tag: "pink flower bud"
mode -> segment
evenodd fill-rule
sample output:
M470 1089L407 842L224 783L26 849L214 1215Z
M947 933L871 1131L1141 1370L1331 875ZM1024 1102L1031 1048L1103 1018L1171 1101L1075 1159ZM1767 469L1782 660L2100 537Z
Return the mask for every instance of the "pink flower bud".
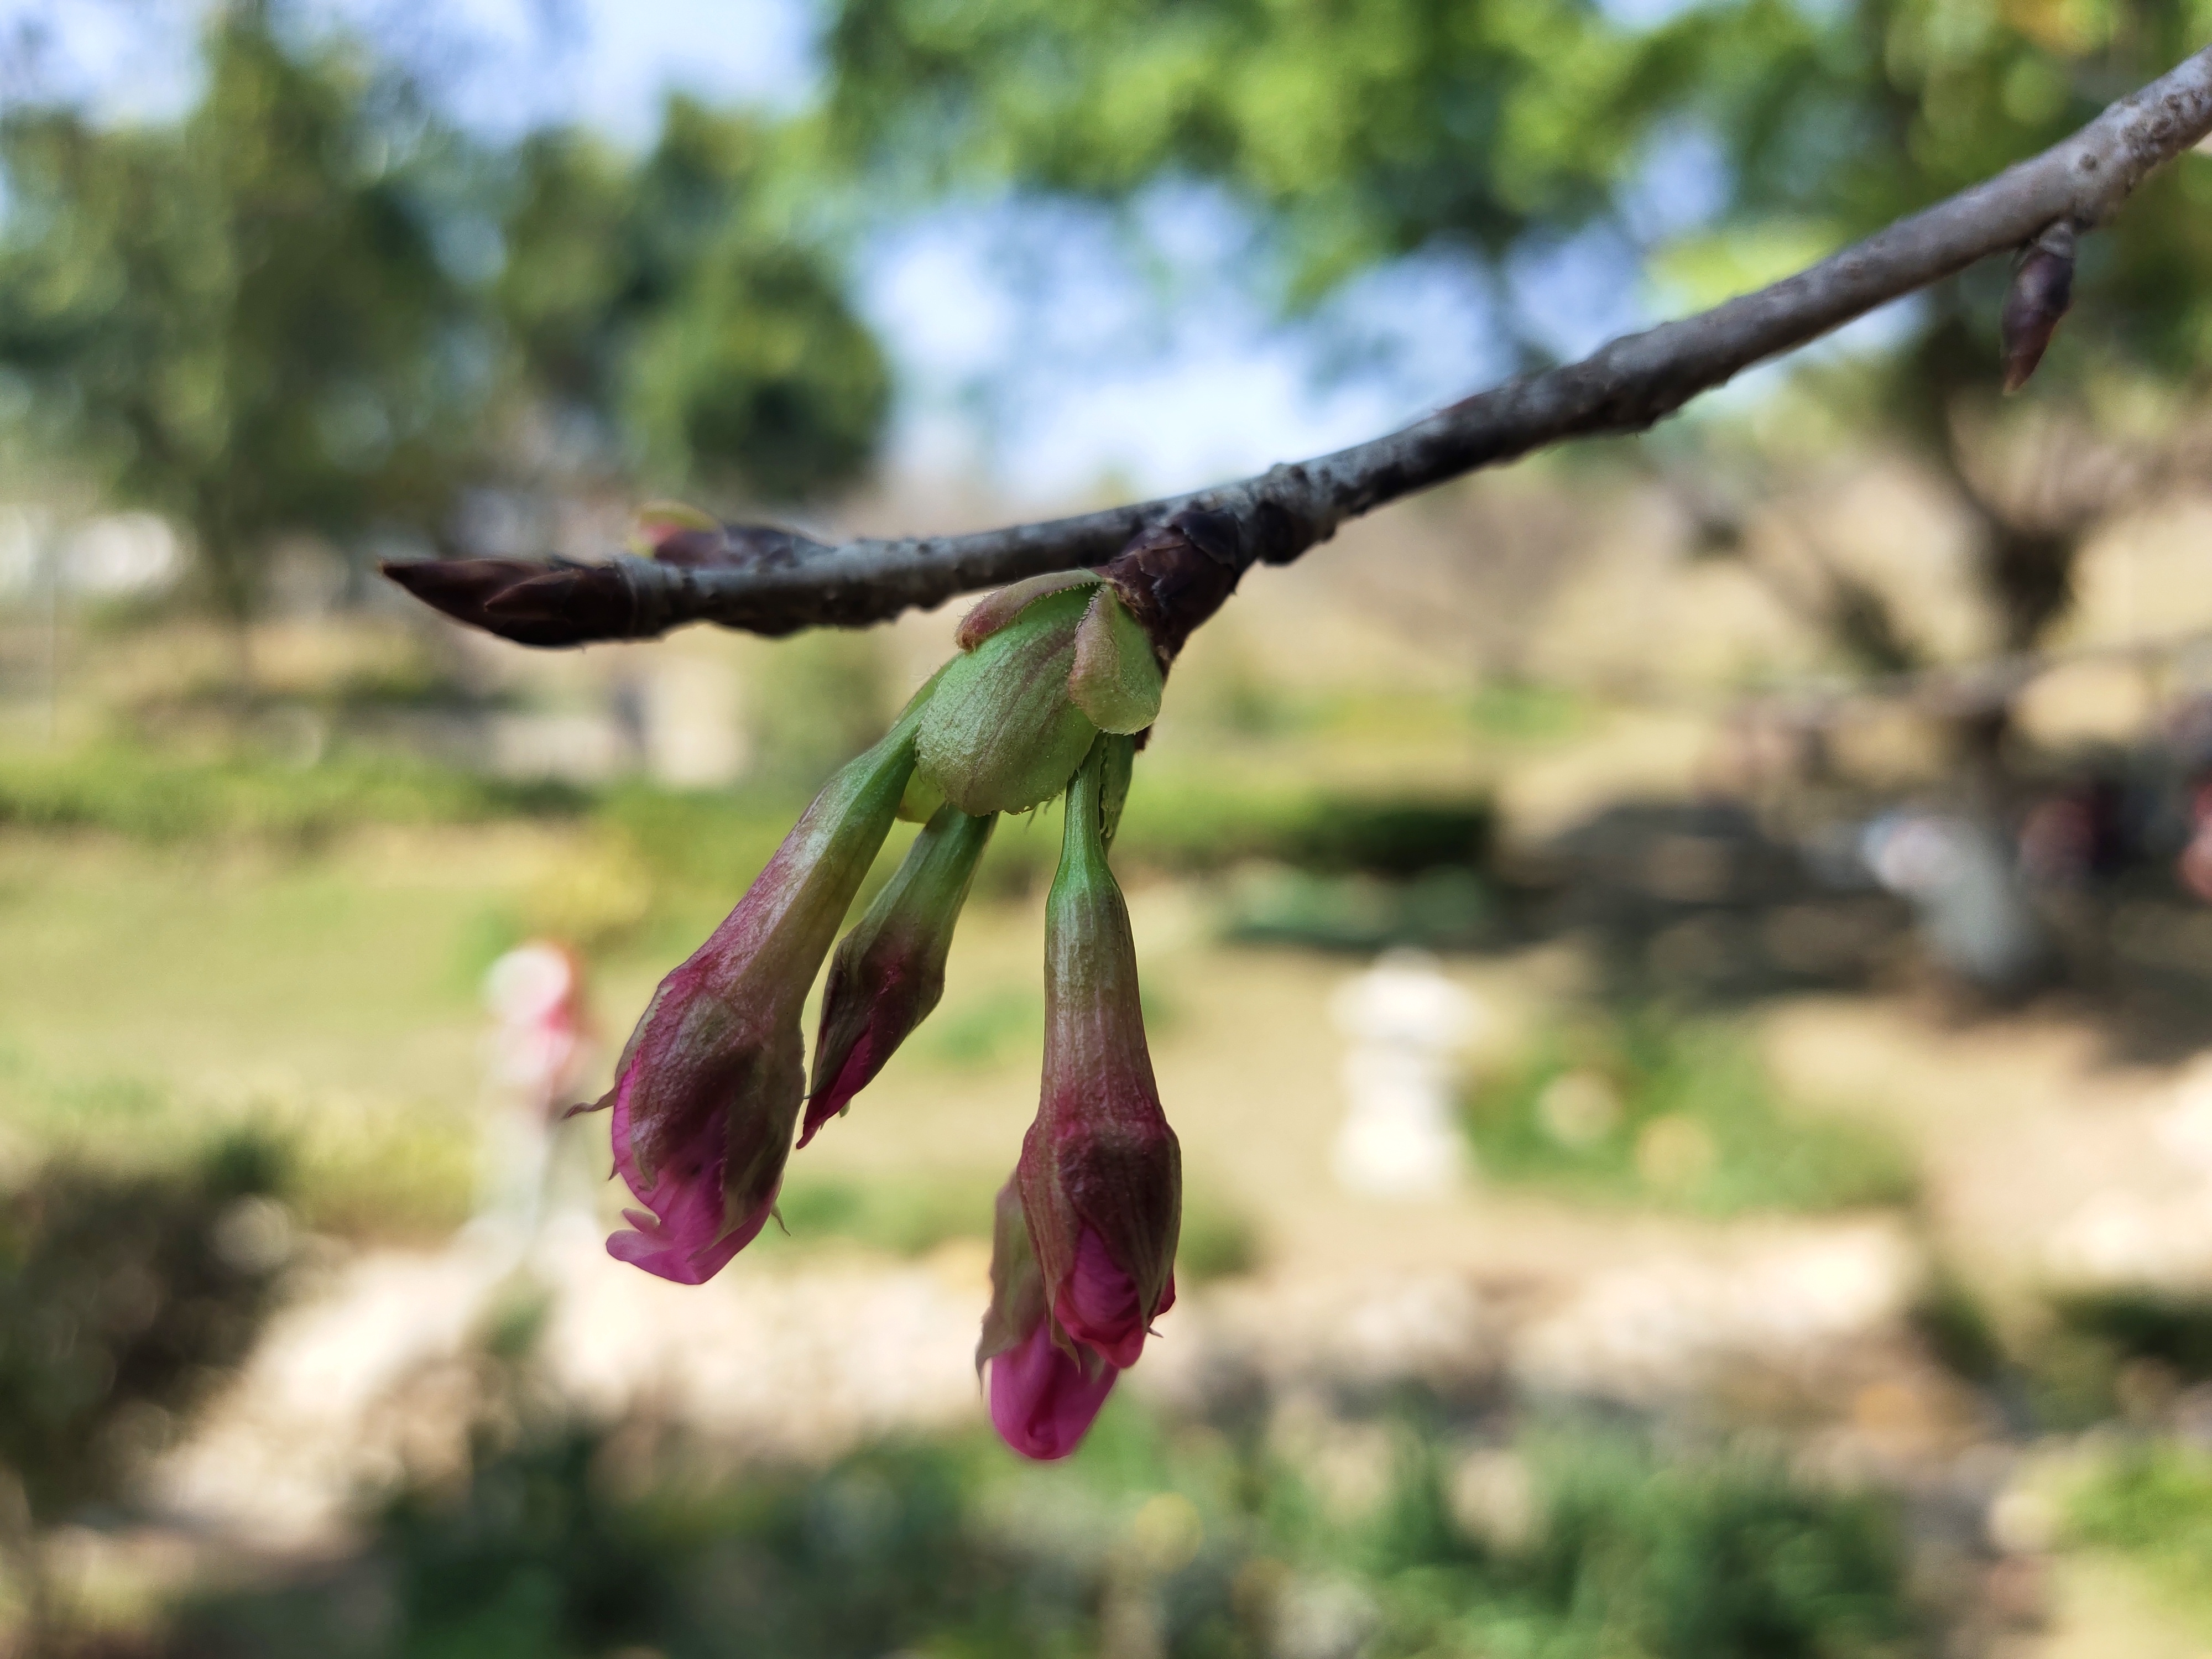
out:
M703 1283L758 1233L775 1206L805 1085L799 1017L804 999L890 826L913 765L914 733L926 692L878 744L843 768L817 797L732 912L691 957L664 979L624 1049L610 1096L614 1163L642 1208L624 1212L634 1229L609 1237L611 1255L680 1283Z
M1010 1182L997 1198L992 1267L993 1301L986 1317L977 1353L978 1370L989 1365L988 1403L994 1428L1010 1447L1024 1456L1046 1462L1066 1456L1077 1448L1111 1389L1120 1370L1095 1352L1066 1346L1054 1328L1016 1183Z
M838 945L829 971L814 1057L811 1089L799 1145L803 1147L828 1118L843 1113L852 1098L874 1078L901 1042L936 1006L943 993L945 962L957 918L996 819L972 817L947 805L939 808L916 838L900 866L860 922Z
M1121 1369L1136 1363L1153 1318L1171 1305L1181 1197L1180 1147L1161 1108L1143 1031L1133 946L1126 906L1106 862L1103 816L1110 757L1103 742L1097 746L1068 790L1062 859L1048 902L1046 960L1047 1022L1043 1083L1039 1112L1025 1137L1016 1176L1054 1322L1070 1343Z

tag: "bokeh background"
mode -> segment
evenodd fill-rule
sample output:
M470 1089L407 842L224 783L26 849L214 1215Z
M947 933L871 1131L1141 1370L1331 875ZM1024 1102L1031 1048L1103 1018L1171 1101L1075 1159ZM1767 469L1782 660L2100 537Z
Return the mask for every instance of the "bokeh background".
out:
M604 1122L545 1110L594 1095L652 986L733 902L809 795L949 650L958 605L872 631L530 653L450 627L375 576L376 562L442 554L607 556L653 496L831 532L956 530L1198 485L1380 431L1476 386L1759 283L2049 143L2205 39L2212 11L2179 0L8 0L0 11L0 1641L15 1655L1444 1659L2178 1659L2212 1650L2212 161L2185 155L2084 247L2075 313L2027 395L1996 397L1996 266L1898 304L1637 440L1587 445L1434 491L1248 585L1177 663L1115 854L1133 906L1155 1058L1190 1186L1176 1306L1076 1459L1024 1468L988 1436L970 1367L995 1190L1035 1105L1051 811L1000 828L957 938L945 1002L853 1111L795 1159L776 1230L705 1288L675 1288L607 1261Z

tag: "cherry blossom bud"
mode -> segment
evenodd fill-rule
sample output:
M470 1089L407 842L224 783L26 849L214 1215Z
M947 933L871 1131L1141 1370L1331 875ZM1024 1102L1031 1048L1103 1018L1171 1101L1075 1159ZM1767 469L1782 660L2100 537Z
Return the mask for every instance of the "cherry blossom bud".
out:
M775 526L725 523L702 510L678 501L651 501L640 508L627 542L629 552L659 564L702 571L788 565L829 551L823 544L798 532Z
M991 1276L994 1297L986 1316L975 1358L980 1373L988 1364L989 1408L995 1430L1012 1449L1029 1458L1048 1461L1066 1456L1078 1447L1117 1379L1120 1370L1091 1350L1071 1350L1057 1340L1016 1183L1011 1181L997 1196Z
M1158 714L1162 667L1144 632L1115 592L1091 572L1067 572L1019 584L986 599L965 619L957 635L963 652L945 670L916 742L920 771L952 805L974 816L1029 809L1060 793L1102 731L1126 733L1144 730Z
M2060 220L2039 235L2016 263L2001 313L2001 355L2004 373L2003 391L2009 394L2022 389L2036 369L2069 306L2075 260L2075 230L2070 221Z
M583 564L488 557L386 562L381 572L423 602L461 621L522 645L549 647L629 635L637 617L635 594L618 564Z
M725 529L720 521L705 511L676 501L654 501L640 507L626 544L629 551L640 557L665 558L670 562L697 564L714 562L723 547Z
M828 1118L843 1113L851 1099L874 1078L897 1047L938 1004L943 991L946 959L957 918L996 819L971 817L948 805L939 809L916 838L899 868L855 927L840 942L830 963L814 1056L811 1090L799 1143L803 1147Z
M1154 1317L1171 1305L1181 1200L1180 1147L1159 1103L1143 1029L1133 940L1125 902L1106 863L1102 808L1110 757L1102 743L1078 775L1068 793L1062 860L1048 901L1046 956L1046 1048L1040 1110L1025 1137L1016 1176L1054 1322L1066 1352L1088 1350L1118 1368L1135 1364Z
M624 1050L610 1096L614 1163L641 1207L624 1212L633 1228L609 1238L610 1254L678 1283L702 1283L755 1237L773 1211L805 1086L800 1012L808 990L888 830L913 766L915 727L927 701L927 687L881 743L843 768L820 793L729 916L693 955L663 980Z

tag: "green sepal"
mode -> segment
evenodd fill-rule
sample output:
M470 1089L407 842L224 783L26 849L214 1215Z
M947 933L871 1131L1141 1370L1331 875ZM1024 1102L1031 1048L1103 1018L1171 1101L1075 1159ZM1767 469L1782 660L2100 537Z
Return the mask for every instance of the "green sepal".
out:
M1018 618L954 659L941 670L921 715L916 742L917 765L951 805L973 816L1029 810L1060 792L1090 750L1098 730L1073 702L1068 690L1079 627L1091 602L1088 586L1052 593L1025 606Z
M1074 703L1103 732L1127 734L1147 729L1157 718L1162 698L1163 678L1158 659L1143 629L1109 586L1098 586L1077 630L1068 691Z

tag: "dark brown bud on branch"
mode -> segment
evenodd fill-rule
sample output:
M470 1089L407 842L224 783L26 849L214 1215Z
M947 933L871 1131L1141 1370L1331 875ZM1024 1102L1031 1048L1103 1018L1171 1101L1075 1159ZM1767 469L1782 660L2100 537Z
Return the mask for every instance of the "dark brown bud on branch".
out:
M790 568L829 550L823 544L798 532L772 526L722 523L702 511L679 503L653 502L640 509L629 543L630 551L661 565L696 570L743 569L763 571Z
M2076 231L2071 220L2061 220L2046 228L2025 249L2015 264L2001 316L2001 359L2003 369L2003 391L2008 395L2022 389L2034 372L2069 305L2075 259Z
M1177 655L1191 633L1218 611L1254 559L1237 518L1225 512L1187 508L1155 528L1138 534L1116 557L1097 568L1147 634L1164 668Z
M507 557L384 562L381 573L424 602L461 622L521 644L540 647L560 647L629 635L636 611L632 588L617 566L608 564L553 564Z

